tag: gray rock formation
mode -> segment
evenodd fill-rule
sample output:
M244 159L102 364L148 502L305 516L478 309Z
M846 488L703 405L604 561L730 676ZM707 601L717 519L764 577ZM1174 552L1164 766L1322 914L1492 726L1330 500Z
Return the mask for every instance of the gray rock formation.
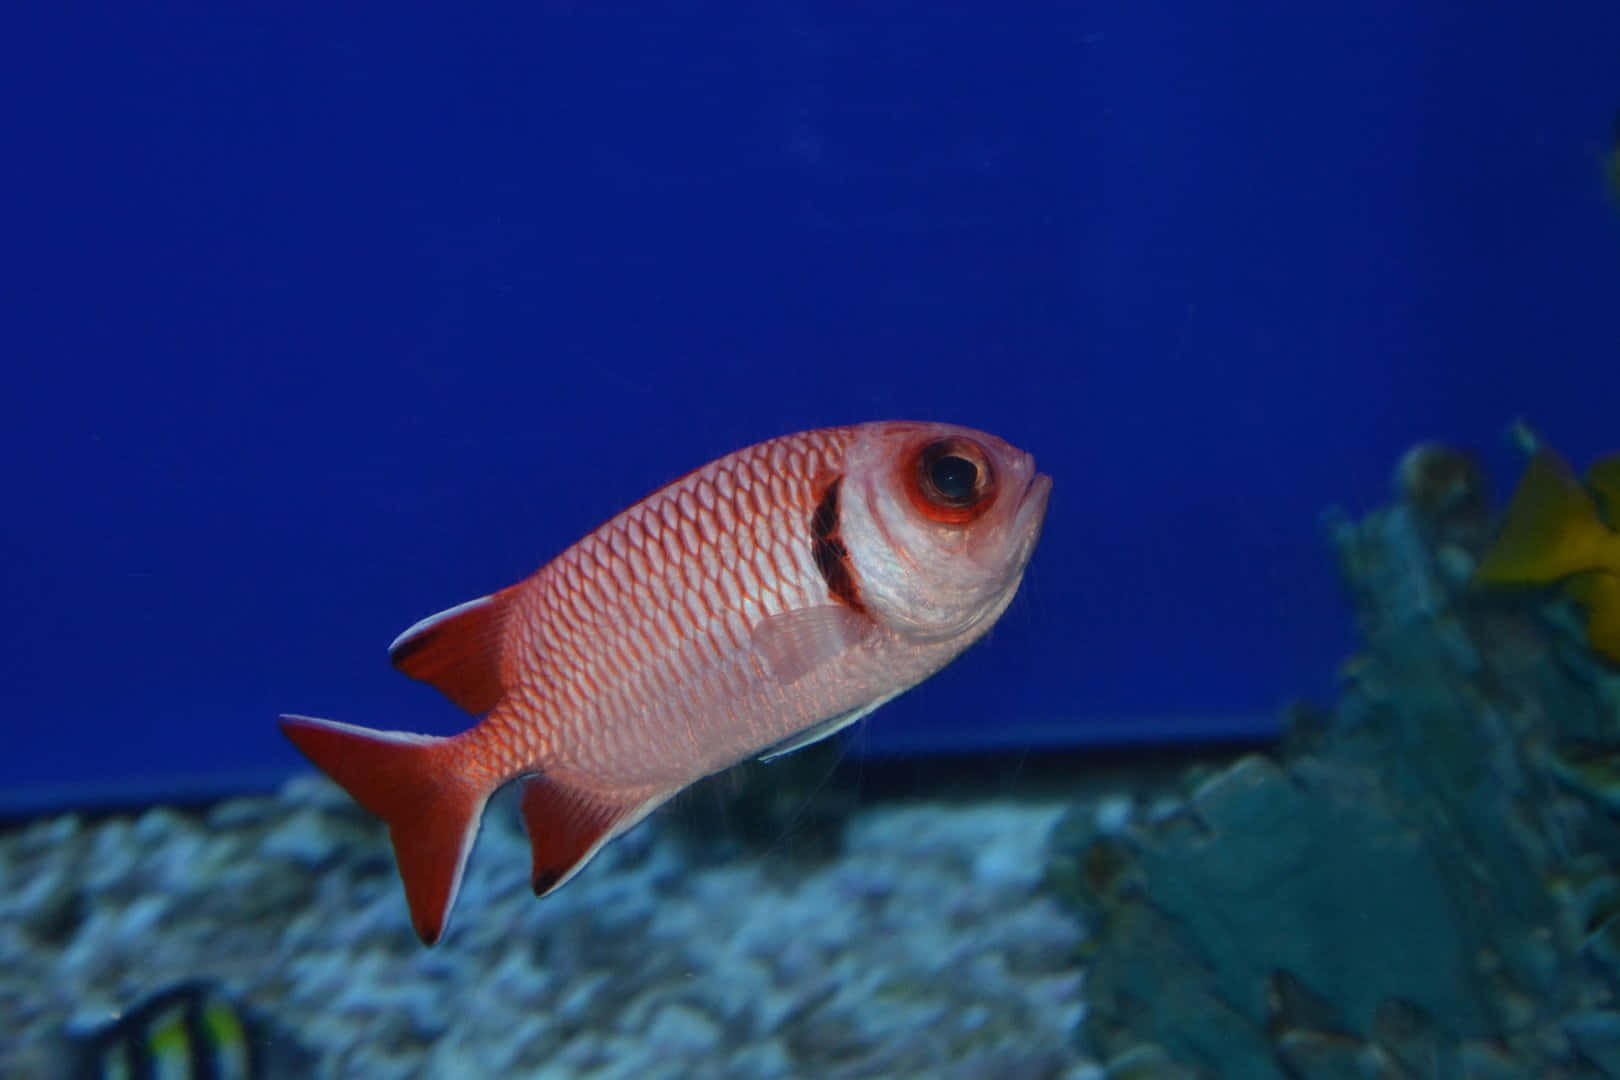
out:
M1490 533L1482 482L1466 457L1439 447L1419 447L1401 465L1398 503L1356 522L1336 512L1326 522L1356 609L1366 650L1346 664L1341 695L1331 712L1299 706L1290 717L1288 741L1275 755L1251 755L1191 784L1184 798L1137 813L1123 827L1103 832L1089 814L1074 814L1054 835L1050 882L1091 924L1084 1047L1109 1064L1107 1076L1300 1078L1596 1077L1620 1075L1620 873L1620 678L1591 655L1578 621L1557 595L1486 593L1468 582Z

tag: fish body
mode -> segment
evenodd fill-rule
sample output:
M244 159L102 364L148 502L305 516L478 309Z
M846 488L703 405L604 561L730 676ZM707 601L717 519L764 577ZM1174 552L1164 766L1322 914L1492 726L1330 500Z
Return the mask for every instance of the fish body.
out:
M1476 583L1497 586L1541 586L1559 584L1586 612L1588 638L1595 652L1612 662L1620 665L1620 455L1605 456L1590 467L1583 482L1557 453L1541 446L1533 454L1508 509L1502 529L1475 571Z
M423 620L396 639L389 652L398 669L434 685L482 722L460 735L442 739L285 715L281 728L301 751L389 825L416 931L430 945L441 937L486 800L498 787L519 777L537 895L561 886L605 844L690 783L746 758L783 753L825 737L937 671L988 630L1010 603L1038 538L1051 485L1029 455L990 435L941 423L879 422L786 435L727 455L666 486L608 521L522 582Z
M207 1080L248 1080L269 1075L308 1075L313 1062L306 1050L285 1039L207 980L190 980L164 988L73 1043L72 1065L65 1075L75 1080L111 1080L144 1077Z

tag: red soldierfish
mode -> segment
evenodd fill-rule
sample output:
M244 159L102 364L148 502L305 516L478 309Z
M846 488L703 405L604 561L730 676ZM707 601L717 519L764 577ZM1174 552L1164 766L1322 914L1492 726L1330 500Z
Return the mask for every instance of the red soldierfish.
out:
M561 886L604 845L687 785L751 756L773 757L826 737L934 673L987 631L1010 603L1038 538L1052 484L1029 455L990 435L937 423L880 422L787 435L735 452L682 477L611 519L522 582L420 621L390 645L392 663L483 720L454 738L390 732L295 716L280 719L287 738L365 807L388 823L416 931L427 945L441 937L487 800L504 783L522 777L522 810L532 849L532 885L540 896Z

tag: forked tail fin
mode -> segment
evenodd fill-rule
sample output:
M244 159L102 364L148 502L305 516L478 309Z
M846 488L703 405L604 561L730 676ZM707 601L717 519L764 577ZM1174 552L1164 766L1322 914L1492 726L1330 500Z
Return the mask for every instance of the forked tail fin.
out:
M355 800L387 823L417 935L429 946L442 936L484 808L493 788L466 774L454 746L456 739L376 730L308 717L285 715L279 719L282 732L313 763L346 790Z

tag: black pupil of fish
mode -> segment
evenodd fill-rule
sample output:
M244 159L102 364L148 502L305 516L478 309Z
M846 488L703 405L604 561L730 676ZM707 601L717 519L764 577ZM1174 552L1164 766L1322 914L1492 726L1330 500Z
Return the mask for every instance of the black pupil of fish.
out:
M934 460L929 467L929 478L934 488L947 502L960 503L971 501L974 495L978 472L974 463L960 456L945 454Z

